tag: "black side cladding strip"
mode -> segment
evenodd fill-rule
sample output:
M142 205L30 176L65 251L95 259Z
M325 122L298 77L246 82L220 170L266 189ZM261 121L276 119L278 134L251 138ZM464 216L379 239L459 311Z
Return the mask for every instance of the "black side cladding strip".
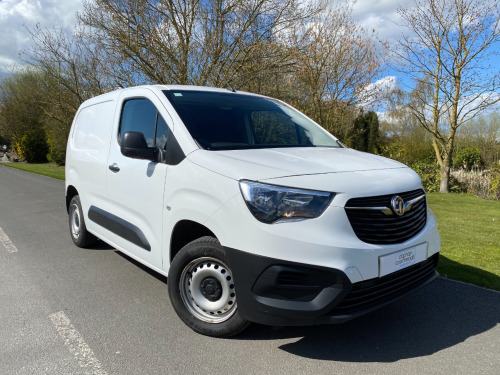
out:
M142 231L134 225L108 212L94 206L89 207L88 216L90 220L123 238L148 251L151 251L151 247Z

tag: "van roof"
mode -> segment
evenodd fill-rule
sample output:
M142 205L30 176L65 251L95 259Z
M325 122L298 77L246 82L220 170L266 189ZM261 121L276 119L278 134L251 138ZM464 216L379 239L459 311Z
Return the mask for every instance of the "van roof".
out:
M124 88L118 88L113 91L103 94L94 97L87 100L83 103L86 106L110 100L115 100L122 91L131 91L135 89L144 88L151 89L154 91L162 91L166 90L170 91L179 90L206 91L204 92L225 92L223 93L231 92L231 88L220 88L203 86L187 85L163 85L157 84L155 85L143 85L135 86ZM261 96L259 95L242 91L238 91L236 93L257 96Z
M208 92L219 92L224 93L231 92L231 88L227 87L228 88L212 87L207 86L185 85L146 85L142 86L136 86L141 87L153 88L159 90L166 90L170 91L181 90L201 91ZM238 93L259 96L261 96L256 94L243 91L235 91Z

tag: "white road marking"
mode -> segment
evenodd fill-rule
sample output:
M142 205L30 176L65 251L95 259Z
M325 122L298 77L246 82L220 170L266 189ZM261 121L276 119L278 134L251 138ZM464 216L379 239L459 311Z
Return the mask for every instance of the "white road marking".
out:
M6 250L10 253L14 253L18 251L18 250L4 231L0 226L0 241Z
M94 375L107 375L107 372L102 368L101 364L78 331L73 326L68 318L63 311L59 311L50 315L49 317L56 328L59 335L63 340L65 345L74 356L81 367L85 369L85 374Z

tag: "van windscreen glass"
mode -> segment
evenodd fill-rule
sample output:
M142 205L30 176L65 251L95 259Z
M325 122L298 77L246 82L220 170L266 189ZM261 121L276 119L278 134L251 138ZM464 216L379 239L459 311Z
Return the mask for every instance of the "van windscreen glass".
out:
M165 90L164 93L184 123L191 135L202 148L209 150L220 150L285 147L341 147L337 140L322 128L297 111L273 99L243 94L205 91L179 90Z

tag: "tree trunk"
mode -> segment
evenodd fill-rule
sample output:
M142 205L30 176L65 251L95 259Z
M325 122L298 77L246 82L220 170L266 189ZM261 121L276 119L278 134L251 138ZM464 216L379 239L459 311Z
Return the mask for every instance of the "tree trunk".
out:
M450 174L452 166L453 156L454 141L457 127L456 124L457 115L456 117L457 109L455 105L452 111L452 121L447 140L446 144L444 148L444 155L442 159L441 172L440 193L449 193L450 178Z
M452 165L453 147L453 137L453 136L449 139L444 151L446 153L442 159L441 170L440 193L449 193L450 178L450 174ZM453 134L454 136L454 131Z
M451 168L448 164L446 166L444 162L441 168L440 188L440 193L449 193L449 186L450 172Z

